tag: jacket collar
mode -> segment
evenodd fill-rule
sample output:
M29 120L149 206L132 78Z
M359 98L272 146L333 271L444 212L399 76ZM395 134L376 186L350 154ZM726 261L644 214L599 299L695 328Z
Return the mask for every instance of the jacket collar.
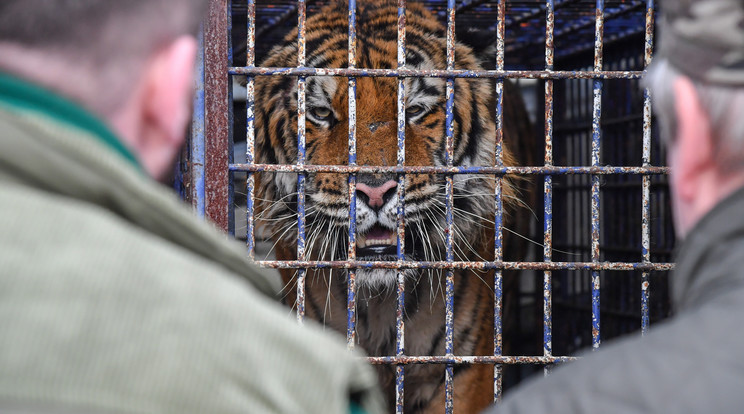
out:
M676 267L670 280L671 286L672 301L676 310L683 310L702 295L705 290L709 290L715 286L726 286L737 277L731 270L718 272L714 270L722 257L741 253L731 251L732 241L744 239L744 186L720 202L710 211L692 228L687 237L679 248L676 255Z
M57 121L83 130L131 163L141 169L139 162L135 156L109 128L98 118L77 104L51 91L13 76L0 72L0 104L10 111L19 112L31 112L51 118Z

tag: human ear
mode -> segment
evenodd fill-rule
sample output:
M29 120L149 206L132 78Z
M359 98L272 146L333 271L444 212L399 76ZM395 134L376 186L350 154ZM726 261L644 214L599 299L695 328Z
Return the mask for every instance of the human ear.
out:
M169 171L172 162L185 140L186 127L190 118L193 86L194 67L197 49L197 41L191 36L181 36L156 52L145 68L143 83L144 89L142 104L143 129L146 133L146 142L143 142L143 162L149 174L159 179Z
M679 197L687 201L691 200L700 194L701 182L715 165L712 130L708 115L702 106L696 89L690 79L681 75L674 83L675 108L677 123L677 135L674 139L674 186Z

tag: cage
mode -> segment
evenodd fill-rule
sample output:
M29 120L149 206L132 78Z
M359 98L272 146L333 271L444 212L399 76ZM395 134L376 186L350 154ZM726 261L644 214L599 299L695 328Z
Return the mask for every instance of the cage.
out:
M197 213L246 243L246 254L255 257L260 265L276 269L297 268L301 275L312 269L333 267L349 271L347 338L353 348L357 321L353 274L356 269L375 266L396 269L427 267L444 270L448 283L458 283L450 269L478 267L495 270L494 338L492 356L454 355L452 348L452 299L448 295L445 326L448 334L445 356L409 356L403 346L404 281L398 281L396 352L368 358L372 364L395 366L395 411L404 412L404 378L406 367L417 364L442 364L445 368L445 412L452 412L452 386L456 366L476 364L494 364L494 400L526 376L548 370L554 364L570 361L579 349L600 347L602 341L647 328L670 314L667 279L674 243L663 150L651 117L649 93L638 83L652 56L655 6L653 0L541 0L511 1L505 0L421 1L447 29L448 39L455 40L454 26L474 28L495 34L497 67L477 72L448 68L426 73L405 68L369 70L351 65L342 69L308 68L300 64L284 68L262 68L257 65L288 32L299 26L298 44L305 43L303 28L307 18L332 1L294 1L212 0L204 35L192 133L177 174L177 189L194 205ZM382 170L401 176L421 173L401 162L396 166L356 165L352 153L346 165L309 165L302 157L284 165L259 163L255 157L255 104L254 80L258 77L285 76L299 82L319 74L350 78L350 83L362 77L392 77L399 80L424 76L446 79L453 86L455 79L475 77L494 79L497 86L511 80L518 85L534 127L534 164L473 169L450 164L425 171L450 177L459 174L523 175L532 181L535 195L528 204L534 218L520 236L528 240L521 260L500 256L474 263L447 259L422 263L403 257L398 236L398 256L396 261L360 261L352 254L340 261L309 260L300 253L296 261L281 261L272 256L272 243L255 225L255 174L266 171L293 172L302 177L322 171L342 172L350 177L349 204L355 205L356 175ZM502 309L503 285L509 276L514 284L510 309ZM304 319L304 286L297 289L299 320ZM355 29L356 1L349 1L350 37ZM233 85L235 78L247 76L247 91ZM298 205L297 226L303 228L306 215ZM510 230L502 228L498 212L494 223L496 235ZM298 148L304 146L304 128L298 132ZM349 231L348 244L355 245L354 231ZM355 214L350 214L349 228L355 229ZM406 0L398 1L399 10L406 11ZM493 92L500 99L504 90L498 86ZM405 113L404 103L398 102L398 114ZM399 47L405 47L404 36L399 35ZM399 141L405 141L405 131L398 133ZM356 138L350 131L349 146ZM513 347L506 353L505 342Z

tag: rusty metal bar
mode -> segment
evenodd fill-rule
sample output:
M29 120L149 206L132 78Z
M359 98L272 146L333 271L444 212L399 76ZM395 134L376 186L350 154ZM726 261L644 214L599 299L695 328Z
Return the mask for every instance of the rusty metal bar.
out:
M410 69L406 68L388 69L348 68L271 67L229 67L228 73L234 75L269 76L334 76L347 77L351 76L362 77L393 77L402 78L406 77L471 78L552 79L638 79L644 76L644 71L550 71L528 70L474 70L456 69L452 70L432 69Z
M297 247L297 257L300 261L305 260L305 244L306 240L305 227L305 199L306 173L302 170L305 164L306 152L305 120L306 114L306 77L300 76L298 80L298 96L297 145L298 149L296 166L300 169L297 178L297 220L298 224ZM306 47L306 5L305 0L298 0L298 67L305 67ZM297 282L297 297L296 301L298 322L303 323L305 316L305 295L306 269L298 269Z
M503 303L503 272L495 269L494 278L494 336L493 340L494 356L501 356L503 349L502 307ZM503 200L502 196L503 182L503 176L495 175L495 200L494 235L494 262L503 261ZM503 167L503 101L504 79L496 79L496 112L495 116L496 128L495 167ZM499 0L497 5L498 9L497 43L496 70L503 70L505 57L504 49L505 29L505 0ZM501 364L494 364L494 382L493 386L494 394L494 402L500 402L503 385L502 368Z
M396 340L396 356L402 358L405 352L405 327L404 323L405 305L405 272L397 271ZM405 78L398 77L397 112L397 167L403 167L405 163L405 136L406 116L405 101L406 97L405 90ZM406 178L405 174L397 174L397 196L398 200L397 219L397 258L399 263L405 261L405 186ZM397 67L399 71L405 67L406 59L406 0L398 0ZM395 372L395 379L396 383L395 390L396 414L402 414L404 409L404 368L403 364L397 364Z
M650 262L650 175L643 175L642 180L642 260L645 264ZM643 147L642 160L643 166L650 166L651 160L651 100L649 88L644 88L643 123ZM644 52L644 69L649 66L652 58L653 48L654 6L654 0L647 0ZM647 333L649 324L649 310L650 276L649 272L643 272L641 279L641 332L643 336Z
M246 80L246 164L255 164L255 77L249 75ZM249 257L253 259L255 252L255 224L254 220L255 178L254 173L248 171L246 180L247 190L246 229L247 248ZM247 30L246 53L247 67L254 67L255 63L255 0L248 0L247 7Z
M199 48L196 65L195 92L191 128L190 151L190 170L191 180L190 197L197 216L203 219L205 216L205 180L204 161L205 157L204 153L205 149L205 90L204 86L205 76L204 49L204 33L200 32L198 38Z
M591 154L592 166L598 166L600 162L602 94L602 88L603 84L601 80L595 79L593 87L593 94L592 149ZM591 235L592 243L591 256L593 262L599 262L600 256L600 223L599 219L600 209L600 177L592 174L591 179L592 184L591 207ZM601 341L600 326L600 275L598 270L592 270L592 349L598 349ZM594 71L602 71L604 20L604 0L596 0L595 48L594 59Z
M356 99L357 83L356 78L349 77L348 82L348 166L356 166L357 162L356 133ZM349 269L347 287L347 346L351 349L355 347L356 324L356 269ZM356 174L352 173L348 177L349 217L348 249L347 254L349 260L356 260L356 200ZM356 0L348 0L348 68L356 68Z
M638 271L663 271L674 269L674 263L613 262L508 262L502 261L498 262L492 261L467 262L459 261L409 261L405 260L391 261L362 261L341 260L337 261L259 261L255 263L265 267L279 269L304 268L335 268L342 269L361 268L370 269L374 268L389 269L462 269L485 270L497 269L506 270L538 270L542 271L549 270L583 270Z
M228 30L227 21L228 7L227 0L214 0L209 3L209 11L204 33L205 73L204 87L205 121L204 179L205 183L205 215L220 229L227 232L229 227L229 204L228 200L229 174L229 149L230 131L229 114L230 106L228 89L229 85L228 66Z
M445 121L445 160L448 167L453 167L454 149L454 78L450 77L446 79L445 98L446 102L445 107L446 114ZM454 347L454 273L453 269L447 269L445 277L445 290L446 294L445 313L445 356L453 357ZM453 245L455 234L453 214L454 200L454 176L448 173L445 177L445 239L446 261L450 262L454 260ZM446 68L450 71L454 69L455 59L455 0L448 0L447 7L446 54ZM445 369L445 414L451 414L453 410L453 392L454 368L453 364L446 364Z
M228 168L232 171L274 172L293 173L301 172L314 173L322 172L341 173L384 173L407 174L492 174L503 175L507 174L526 175L554 175L577 174L611 175L615 174L636 175L659 174L668 174L668 167L629 167L595 166L571 167L556 166L534 167L502 166L498 167L426 166L354 166L332 165L305 165L301 167L289 164L230 164Z
M549 358L552 354L552 271L546 270L543 274L543 355ZM544 175L544 227L543 250L543 260L549 263L552 259L552 241L553 237L552 208L552 197L553 191L551 175ZM553 120L554 110L553 106L554 90L553 80L549 79L545 81L545 148L544 163L545 167L553 167ZM545 55L545 67L547 71L552 71L554 67L554 25L555 19L554 0L546 0L546 32ZM544 369L544 375L548 375L551 369L547 365Z
M398 364L402 365L407 364L514 364L555 364L569 362L578 360L578 357L550 357L528 356L455 356L451 357L445 356L410 356L396 357L384 356L382 357L367 357L366 360L372 364Z

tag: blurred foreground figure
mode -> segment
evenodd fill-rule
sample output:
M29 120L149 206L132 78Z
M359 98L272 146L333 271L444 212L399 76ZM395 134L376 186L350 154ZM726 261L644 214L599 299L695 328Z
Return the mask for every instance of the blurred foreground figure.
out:
M661 44L646 81L652 92L653 102L664 138L669 147L670 182L677 235L683 240L676 256L676 268L671 277L675 315L669 320L652 327L647 336L634 335L606 345L582 360L557 369L546 379L535 380L510 393L501 405L491 409L488 413L603 413L725 413L744 412L744 360L741 355L744 333L740 326L744 318L744 0L667 0L661 2Z
M279 283L245 259L243 250L193 217L177 198L152 179L166 176L182 143L190 112L197 30L207 0L3 0L0 4L0 412L153 413L318 413L381 412L375 374L338 341L309 323L302 329L275 300Z

